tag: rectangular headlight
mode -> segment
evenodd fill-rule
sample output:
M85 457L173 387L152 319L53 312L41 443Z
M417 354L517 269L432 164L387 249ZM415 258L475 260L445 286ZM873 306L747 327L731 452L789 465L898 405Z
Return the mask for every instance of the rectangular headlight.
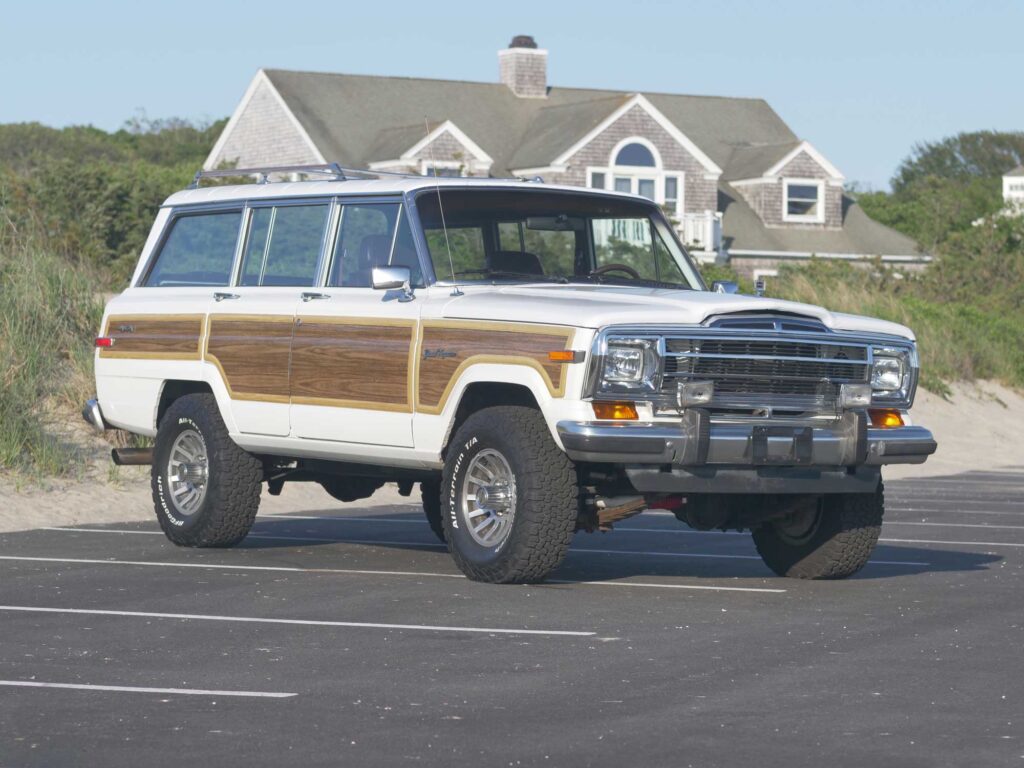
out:
M644 372L644 350L641 346L609 345L604 364L603 379L608 382L630 383L640 381Z
M873 351L873 361L870 378L873 403L905 402L912 396L912 369L910 351L904 348L894 347L875 347Z
M660 364L656 341L651 339L637 338L610 340L604 353L598 391L606 393L635 393L652 392L656 390Z

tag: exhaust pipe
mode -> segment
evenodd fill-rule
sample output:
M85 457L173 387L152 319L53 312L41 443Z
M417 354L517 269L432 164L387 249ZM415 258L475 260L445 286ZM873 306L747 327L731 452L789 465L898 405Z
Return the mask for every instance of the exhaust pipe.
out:
M115 465L122 466L127 466L150 465L153 463L153 448L114 448L111 453L111 458Z

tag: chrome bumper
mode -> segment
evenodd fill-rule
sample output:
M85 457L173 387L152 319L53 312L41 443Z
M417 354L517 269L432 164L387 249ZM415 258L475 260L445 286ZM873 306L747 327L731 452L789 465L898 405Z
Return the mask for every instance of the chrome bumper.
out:
M84 420L98 431L102 432L107 429L98 401L95 399L89 399L85 404L82 411L82 416Z
M839 420L823 426L804 426L732 424L712 424L707 411L689 410L677 423L622 423L562 421L557 424L558 433L568 456L575 461L637 465L671 465L677 467L849 467L923 463L937 448L931 432L922 427L868 428L866 413L849 412Z

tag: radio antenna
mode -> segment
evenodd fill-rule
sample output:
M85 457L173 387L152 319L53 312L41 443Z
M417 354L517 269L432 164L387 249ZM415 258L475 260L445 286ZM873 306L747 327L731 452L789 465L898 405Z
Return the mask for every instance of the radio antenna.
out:
M449 263L453 285L453 289L450 296L460 296L464 295L457 284L454 267L452 254L443 210L443 206L438 174L433 152L432 142L428 142L428 150L430 158L432 172L434 177L441 221ZM428 119L424 116L425 135L429 139L430 132Z

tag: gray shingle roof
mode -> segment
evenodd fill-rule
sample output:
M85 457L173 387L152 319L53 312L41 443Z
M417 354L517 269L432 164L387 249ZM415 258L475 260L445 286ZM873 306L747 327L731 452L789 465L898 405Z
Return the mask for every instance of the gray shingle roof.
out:
M361 167L372 161L394 159L426 134L420 127L425 119L433 125L450 119L495 160L492 173L503 174L517 168L545 166L619 107L632 94L619 91L551 87L546 99L519 99L503 84L409 78L266 70L269 79L326 158ZM644 93L654 105L717 164L725 169L738 146L791 144L797 138L764 100L758 99Z
M1015 177L1020 176L1024 176L1024 164L1005 174L1007 176L1011 176Z
M759 177L801 143L795 140L787 143L737 146L733 151L728 162L723 170L723 178L728 181Z
M731 251L788 252L827 254L853 254L873 256L919 256L923 255L916 243L910 238L868 217L861 207L849 197L843 197L843 226L841 230L830 230L803 228L770 228L765 225L737 191L727 183L721 182L719 188L719 210L723 211L723 228L725 247Z
M508 175L515 169L546 166L610 115L633 94L622 91L550 87L547 99L521 99L502 83L490 83L272 70L264 72L327 160L364 168L371 162L396 159L439 124L449 119L493 158L492 175ZM643 93L646 98L723 170L719 199L726 248L733 250L920 256L914 241L870 219L854 201L844 197L844 223L841 231L766 227L728 181L759 176L799 144L797 137L763 99ZM1024 176L1024 166L1010 173Z

